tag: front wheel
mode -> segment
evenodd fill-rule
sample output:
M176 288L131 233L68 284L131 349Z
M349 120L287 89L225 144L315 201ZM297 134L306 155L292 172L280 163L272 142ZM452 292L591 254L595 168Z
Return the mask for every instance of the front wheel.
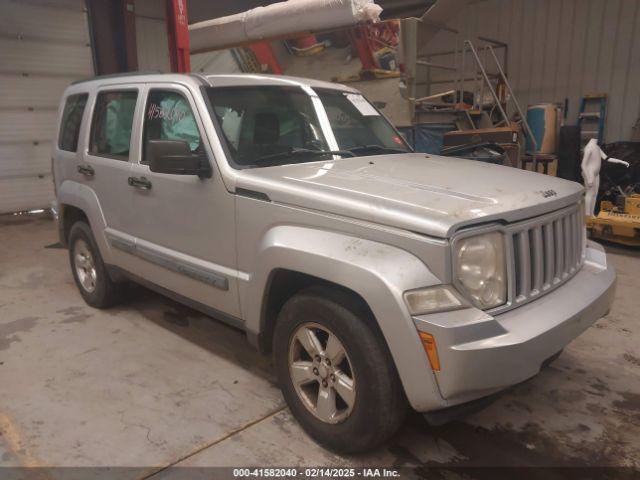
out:
M297 294L285 303L278 317L274 341L274 354L278 377L286 401L295 417L308 434L321 444L334 451L352 453L368 450L382 443L395 433L402 423L407 409L407 403L393 361L368 309L346 292L322 287L315 287Z

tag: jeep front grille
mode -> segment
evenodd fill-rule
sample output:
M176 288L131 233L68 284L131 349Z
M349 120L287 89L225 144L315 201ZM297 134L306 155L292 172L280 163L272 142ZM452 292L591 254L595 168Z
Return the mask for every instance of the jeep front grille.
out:
M523 222L507 226L506 231L508 282L508 300L506 304L492 310L495 314L521 305L553 290L572 277L580 270L584 260L585 234L583 204L581 203L568 208Z

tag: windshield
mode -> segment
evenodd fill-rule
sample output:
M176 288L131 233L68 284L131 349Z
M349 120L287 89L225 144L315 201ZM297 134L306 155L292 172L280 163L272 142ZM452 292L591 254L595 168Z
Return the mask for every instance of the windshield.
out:
M299 87L279 86L208 87L207 92L233 165L238 168L253 168L295 163L302 163L331 158L335 155L343 157L395 153L405 153L410 151L405 142L386 120L362 95L327 89L315 89L328 119L331 131L323 131L312 97Z

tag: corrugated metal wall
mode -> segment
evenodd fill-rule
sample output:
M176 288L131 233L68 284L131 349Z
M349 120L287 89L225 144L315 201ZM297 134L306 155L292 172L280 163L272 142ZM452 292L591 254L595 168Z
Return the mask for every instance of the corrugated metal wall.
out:
M193 72L209 74L236 73L242 73L242 71L232 54L230 49L196 54L191 55L191 67Z
M135 15L136 43L138 66L138 71L152 71L171 72L170 62L164 3L157 0L135 0Z
M465 38L485 36L509 43L508 74L521 105L543 102L562 102L569 97L569 123L575 123L581 95L590 92L605 92L609 95L605 135L605 141L629 140L633 127L640 114L640 0L485 0L470 6L450 25L464 33Z
M50 160L51 145L56 127L56 111L64 88L73 81L93 74L92 58L83 0L0 0L0 214L25 209L48 207L53 195Z

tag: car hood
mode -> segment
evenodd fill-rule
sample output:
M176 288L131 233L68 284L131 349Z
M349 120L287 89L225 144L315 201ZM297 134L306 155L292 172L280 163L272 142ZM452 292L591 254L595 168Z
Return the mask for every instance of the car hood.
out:
M584 190L580 184L545 175L518 169L451 157L412 153L348 158L336 160L241 170L235 187L267 194L271 201L355 218L444 238L463 226L476 223L500 220L510 222L539 215L579 201Z

